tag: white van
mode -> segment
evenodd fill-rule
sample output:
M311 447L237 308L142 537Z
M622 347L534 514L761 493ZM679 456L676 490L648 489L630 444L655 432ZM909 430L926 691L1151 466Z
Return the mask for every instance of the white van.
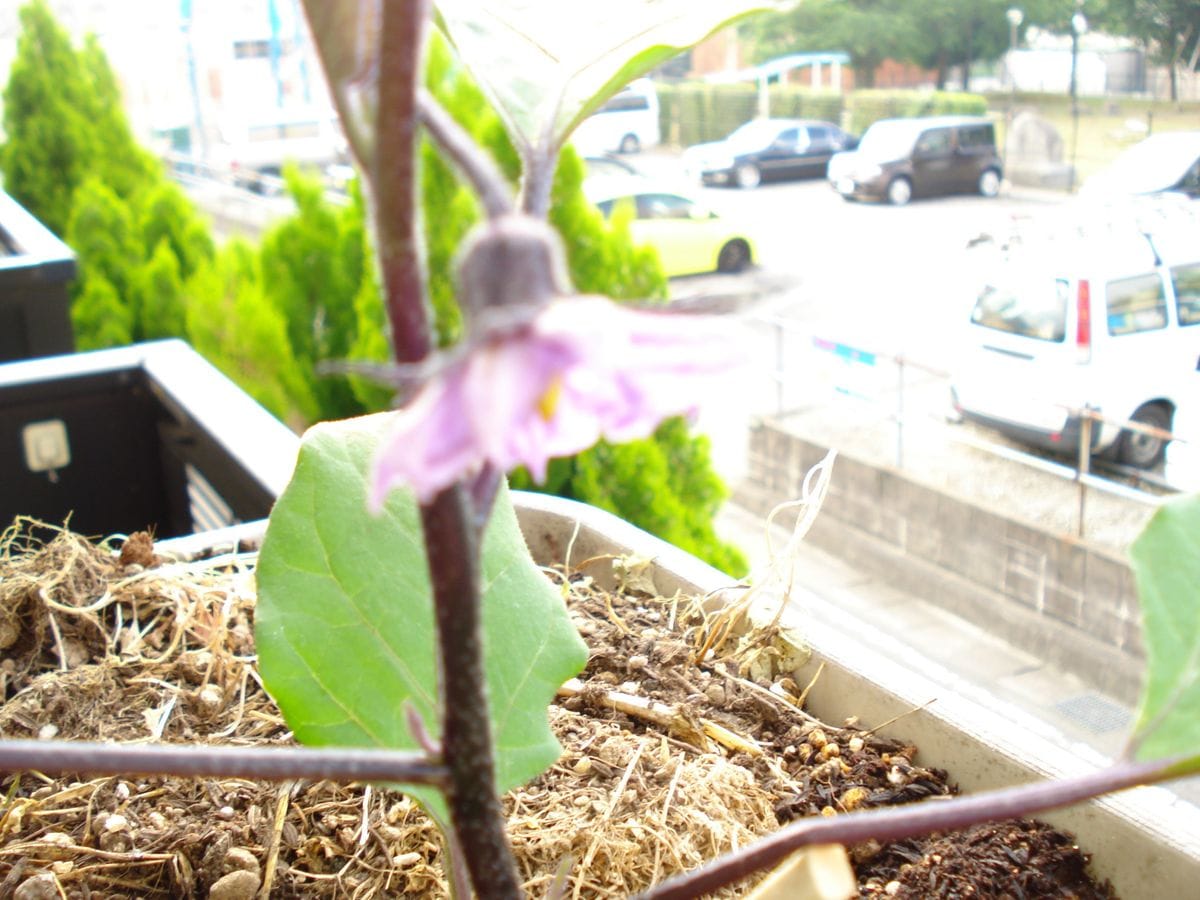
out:
M993 427L1024 442L1068 453L1077 453L1082 409L1091 408L1112 419L1130 420L1170 430L1178 408L1200 404L1195 376L1200 360L1200 212L1166 198L1105 208L1074 207L1072 221L1045 222L1043 230L1026 229L1003 244L971 252L988 259L979 261L982 278L952 381L952 400L962 417ZM1091 450L1130 465L1148 469L1162 461L1165 441L1106 422L1094 427Z
M1200 401L1180 406L1173 421L1172 432L1183 440L1172 441L1166 450L1165 481L1184 492L1200 492ZM1200 368L1192 372L1185 389L1190 397L1200 397Z
M300 108L284 110L272 110L223 122L220 129L221 140L210 149L213 164L230 172L233 183L264 192L272 180L280 177L285 164L291 162L304 166L321 169L347 160L347 144L335 114L330 110Z
M636 80L609 100L595 113L580 123L570 139L581 156L598 156L611 152L632 153L655 146L660 142L659 103L653 82L645 77Z

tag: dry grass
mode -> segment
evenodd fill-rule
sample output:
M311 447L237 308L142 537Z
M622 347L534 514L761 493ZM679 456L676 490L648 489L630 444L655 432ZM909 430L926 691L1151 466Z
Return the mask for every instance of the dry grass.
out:
M0 732L4 737L270 745L291 742L290 732L257 678L253 645L253 557L232 557L214 562L158 564L147 549L136 564L63 530L42 546L31 535L46 526L25 521L0 540L0 636L5 642L5 700L0 710ZM325 782L277 784L236 779L50 777L23 772L0 783L8 798L0 818L0 895L39 877L67 897L204 897L221 878L241 880L246 897L308 897L445 896L440 834L416 803L398 792ZM774 795L758 786L751 772L717 752L704 753L661 735L633 732L622 723L553 707L550 720L567 752L549 772L506 798L513 846L530 893L542 895L559 866L570 863L568 886L572 897L622 897L775 829Z
M1072 115L1069 102L1064 97L1061 103L1036 102L1031 106L1057 129L1064 142L1064 160L1070 162L1073 158L1077 167L1079 183L1105 168L1121 151L1142 139L1149 133L1200 129L1200 104L1149 103L1144 101L1097 100L1089 97L1080 101L1078 118ZM1005 119L1001 118L997 137L1003 147ZM995 106L1002 110L1008 106L994 97ZM1027 107L1018 97L1018 109Z

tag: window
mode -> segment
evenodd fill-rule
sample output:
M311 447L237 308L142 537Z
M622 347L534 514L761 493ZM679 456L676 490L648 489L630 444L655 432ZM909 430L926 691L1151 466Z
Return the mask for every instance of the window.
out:
M993 126L988 124L961 127L959 131L959 143L962 148L970 149L988 147L994 144Z
M1107 316L1109 333L1116 336L1165 328L1167 319L1166 303L1163 280L1155 273L1108 282L1107 291Z
M1173 267L1171 274L1176 300L1177 318L1181 326L1200 325L1200 264Z
M281 126L281 137L285 139L314 138L320 136L320 123L313 121L308 122L300 122L286 123Z
M662 194L646 194L637 196L637 217L641 219L687 219L691 217L691 202L684 198L676 195Z
M773 142L773 146L785 148L793 148L797 146L799 138L799 130L796 128L791 128L780 132Z
M923 134L917 143L915 149L915 154L923 156L937 156L947 154L950 149L950 132L945 129L938 129Z
M642 94L625 93L614 96L599 109L599 113L641 110L648 110L650 106L648 97Z
M269 42L266 40L245 40L241 41L235 41L233 45L234 55L235 59L246 59L267 58L269 55Z
M971 318L974 323L986 327L1045 341L1062 342L1065 337L1069 287L1065 280L1059 279L1052 284L1046 280L1026 280L986 286L977 299Z

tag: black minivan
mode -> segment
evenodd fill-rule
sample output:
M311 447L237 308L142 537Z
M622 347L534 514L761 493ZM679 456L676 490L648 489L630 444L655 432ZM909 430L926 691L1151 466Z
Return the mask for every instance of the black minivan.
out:
M880 199L901 206L916 197L950 193L977 193L989 197L998 194L1002 176L1002 164L996 148L994 125L988 118L972 116L938 116L879 120L868 128L855 151L837 154L830 160L827 176L832 186L847 200Z

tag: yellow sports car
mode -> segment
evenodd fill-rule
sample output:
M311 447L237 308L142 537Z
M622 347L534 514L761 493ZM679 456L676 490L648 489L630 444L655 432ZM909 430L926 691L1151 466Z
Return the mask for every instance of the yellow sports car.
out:
M673 190L661 188L650 180L633 176L596 176L585 181L584 190L588 198L607 218L623 206L630 214L630 233L635 242L650 245L658 251L663 270L668 277L716 271L732 273L742 271L757 258L754 243L747 233L696 203L692 198Z

